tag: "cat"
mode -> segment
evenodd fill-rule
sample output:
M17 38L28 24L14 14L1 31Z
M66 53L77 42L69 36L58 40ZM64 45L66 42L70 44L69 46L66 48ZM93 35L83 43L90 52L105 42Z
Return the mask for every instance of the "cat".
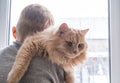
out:
M28 67L32 58L35 56L40 56L45 57L49 60L50 60L54 63L55 63L63 68L65 72L66 79L65 83L74 83L73 68L76 65L83 62L84 61L86 57L86 53L88 45L87 44L85 40L85 36L89 29L79 30L70 28L66 23L62 23L58 28L57 30L53 29L47 29L42 32L38 32L32 36L29 37L24 41L17 54L16 59L12 68L8 75L7 81L9 82L7 83L17 83L21 79Z

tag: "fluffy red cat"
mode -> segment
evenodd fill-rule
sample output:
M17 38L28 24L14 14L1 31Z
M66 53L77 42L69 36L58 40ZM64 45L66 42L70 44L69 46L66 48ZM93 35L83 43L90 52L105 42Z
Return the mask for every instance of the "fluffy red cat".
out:
M27 70L28 67L32 58L35 56L45 57L46 58L54 63L55 63L62 67L66 73L66 79L65 83L74 83L73 68L76 65L83 62L83 59L84 61L86 57L87 45L87 44L85 40L85 36L89 29L81 30L80 30L69 28L67 24L66 23L62 23L58 28L57 30L53 29L49 29L49 28L43 31L44 32L39 32L35 34L34 35L27 38L22 45L17 54L16 59L12 68L8 76L8 80L7 78L8 83L15 83L19 82L19 81Z

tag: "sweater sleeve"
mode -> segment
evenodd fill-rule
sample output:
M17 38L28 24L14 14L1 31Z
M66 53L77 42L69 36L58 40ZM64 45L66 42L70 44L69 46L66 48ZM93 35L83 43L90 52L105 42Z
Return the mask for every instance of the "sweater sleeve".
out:
M55 78L51 78L54 76L51 76L51 74L49 72L42 70L40 71L38 72L40 73L33 75L27 75L29 74L23 75L25 76L21 79L20 83L58 83L53 79ZM36 80L35 81L35 79L36 79Z
M6 82L8 74L14 62L16 54L17 54L17 47L16 49L15 45L11 45L1 50L0 51L0 83L7 83L7 80Z

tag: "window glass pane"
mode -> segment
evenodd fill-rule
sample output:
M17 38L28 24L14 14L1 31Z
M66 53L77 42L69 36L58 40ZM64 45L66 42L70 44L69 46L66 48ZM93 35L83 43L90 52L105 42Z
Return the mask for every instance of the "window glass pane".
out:
M108 38L108 0L12 0L11 19L11 27L16 24L21 11L26 5L33 3L37 3L41 4L45 6L51 11L54 16L55 20L55 25L57 25L61 23L62 22L66 22L71 26L73 27L82 29L89 28L90 30L86 36L87 40L89 46L87 54L87 58L85 62L81 65L75 68L75 71L76 83L109 83L109 53L108 48L109 50ZM12 36L10 38L10 44L12 44L13 40L14 40Z

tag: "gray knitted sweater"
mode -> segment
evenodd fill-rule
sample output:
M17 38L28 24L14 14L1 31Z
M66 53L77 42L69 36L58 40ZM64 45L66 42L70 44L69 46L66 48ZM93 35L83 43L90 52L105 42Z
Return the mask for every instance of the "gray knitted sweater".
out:
M64 72L62 68L55 64L54 64L47 60L43 58L38 57L34 57L36 58L33 58L28 69L28 70L23 77L19 83L64 83ZM0 83L8 83L6 82L7 76L14 62L15 58L16 55L18 50L21 45L21 43L17 41L12 45L11 45L0 51Z

